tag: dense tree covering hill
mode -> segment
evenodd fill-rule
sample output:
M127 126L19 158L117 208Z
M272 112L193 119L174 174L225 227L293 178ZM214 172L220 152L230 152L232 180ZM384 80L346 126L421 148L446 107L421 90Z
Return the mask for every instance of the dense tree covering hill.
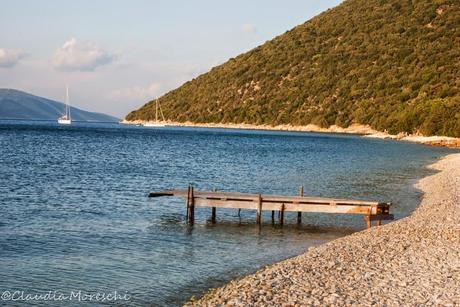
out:
M370 124L374 128L392 133L401 132L460 136L460 0L348 0L262 45L229 61L190 81L160 98L165 116L172 121L183 121L224 123L283 124L303 125L311 123L325 127L334 124L344 127L354 123ZM128 120L142 119L147 120L154 118L154 103L150 102L127 115Z

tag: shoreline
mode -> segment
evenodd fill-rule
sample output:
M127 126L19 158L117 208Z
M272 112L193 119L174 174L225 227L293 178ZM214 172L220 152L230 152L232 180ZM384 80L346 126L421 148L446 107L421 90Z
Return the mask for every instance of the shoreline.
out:
M202 298L188 302L186 306L243 305L292 306L319 305L444 305L453 306L460 303L460 153L455 153L444 157L428 167L439 172L419 180L414 186L423 192L421 203L410 216L382 226L361 231L310 249L300 255L265 267L254 273L232 281L222 287L209 290Z
M236 124L230 123L226 124L220 123L204 123L182 122L164 121L166 122L159 122L167 126L184 127L209 128L237 129L252 130L279 131L302 132L309 132L330 133L359 135L363 137L382 139L387 139L412 142L426 145L435 146L451 147L456 148L460 147L460 138L441 136L433 136L411 135L401 133L397 135L393 135L373 129L369 125L353 124L345 128L333 125L328 128L324 128L311 124L305 126L283 125L272 126L270 125ZM143 125L149 122L148 121L138 120L132 121L122 120L119 124L134 125Z

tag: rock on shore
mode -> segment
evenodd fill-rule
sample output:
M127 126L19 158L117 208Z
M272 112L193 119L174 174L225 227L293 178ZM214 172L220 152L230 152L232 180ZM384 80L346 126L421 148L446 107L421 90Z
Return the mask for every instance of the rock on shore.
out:
M460 305L460 154L453 154L430 166L441 171L433 175L423 179L416 186L425 192L421 205L411 216L380 227L376 227L339 239L309 250L304 254L264 268L253 274L232 282L221 288L211 290L199 300L190 302L186 305L209 306L223 305L238 306L349 306L353 305L378 306L453 306Z

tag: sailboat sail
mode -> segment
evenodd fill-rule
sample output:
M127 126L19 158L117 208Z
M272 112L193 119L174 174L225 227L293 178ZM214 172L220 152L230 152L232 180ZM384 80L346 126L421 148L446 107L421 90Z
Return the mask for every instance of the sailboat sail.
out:
M69 93L68 86L66 86L66 93L65 114L58 118L58 123L61 124L67 124L67 125L71 124L71 119L69 101Z

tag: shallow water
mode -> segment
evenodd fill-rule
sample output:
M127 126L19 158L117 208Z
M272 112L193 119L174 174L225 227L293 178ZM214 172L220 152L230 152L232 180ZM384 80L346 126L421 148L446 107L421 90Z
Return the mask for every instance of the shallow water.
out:
M296 214L287 214L285 227L272 226L269 214L263 214L263 227L256 227L254 213L243 211L239 219L236 210L217 210L217 225L209 224L210 210L197 209L195 226L186 225L184 202L179 199L167 198L150 200L146 197L149 191L167 188L185 188L192 183L196 188L272 194L296 195L299 185L304 185L306 195L393 201L392 212L401 217L410 213L418 203L419 194L412 186L416 179L430 173L423 166L452 150L399 142L326 134L175 128L151 129L110 124L77 124L67 127L45 122L30 122L14 123L3 120L0 124L0 273L0 292L20 290L30 293L82 291L86 293L117 291L129 295L129 305L177 305L211 287L220 285L230 279L253 271L262 266L300 253L310 247L364 228L362 217L337 215L304 214L302 227L295 224ZM48 300L47 305L59 304Z

